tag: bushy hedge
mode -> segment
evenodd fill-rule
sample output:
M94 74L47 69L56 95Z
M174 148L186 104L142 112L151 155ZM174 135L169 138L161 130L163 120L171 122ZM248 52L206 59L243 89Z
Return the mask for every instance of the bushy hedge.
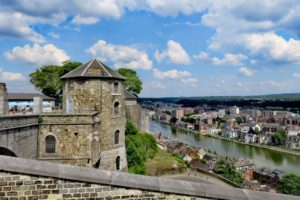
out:
M146 170L145 161L149 158L153 158L157 152L157 145L155 139L152 135L144 133L140 133L138 130L131 122L127 122L126 126L126 130L125 132L126 136L125 140L126 146L126 150L128 166L128 170L130 173L141 174L146 174Z

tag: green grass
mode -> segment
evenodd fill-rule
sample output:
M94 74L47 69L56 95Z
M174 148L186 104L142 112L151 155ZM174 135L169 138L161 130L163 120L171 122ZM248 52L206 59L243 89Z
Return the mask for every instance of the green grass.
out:
M154 157L153 159L148 159L146 162L147 175L154 176L171 173L177 172L182 172L187 167L185 163L181 160L178 158L177 158L171 154L166 152L166 151L159 149L158 150L158 151ZM173 167L175 165L177 166L177 170L175 170L174 172Z

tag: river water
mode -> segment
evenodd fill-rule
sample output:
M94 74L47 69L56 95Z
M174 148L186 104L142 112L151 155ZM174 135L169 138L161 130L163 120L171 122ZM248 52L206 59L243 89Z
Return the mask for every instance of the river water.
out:
M278 169L287 172L295 173L300 175L300 156L293 155L285 153L274 151L253 146L241 144L229 141L216 138L209 137L188 132L183 130L177 129L175 131L168 125L164 124L154 121L150 121L150 131L156 133L161 133L166 136L172 139L176 139L185 143L191 146L199 147L203 147L207 150L216 151L218 155L240 158L244 158L252 160L257 167L268 167L274 169Z

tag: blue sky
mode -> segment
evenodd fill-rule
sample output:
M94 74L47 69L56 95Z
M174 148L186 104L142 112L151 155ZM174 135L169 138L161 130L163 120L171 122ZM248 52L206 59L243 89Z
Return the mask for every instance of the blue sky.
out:
M76 0L64 1L54 0L50 1L34 0L5 0L0 2L0 82L7 82L9 92L31 92L36 90L29 82L28 74L43 65L59 65L66 60L72 60L84 63L93 58L98 58L113 68L124 67L136 70L143 82L143 90L140 96L147 97L180 96L241 95L250 95L299 92L300 78L300 33L299 29L300 21L300 2L296 0L238 0L226 0L222 1L204 0L199 1L189 0L176 1L172 0Z

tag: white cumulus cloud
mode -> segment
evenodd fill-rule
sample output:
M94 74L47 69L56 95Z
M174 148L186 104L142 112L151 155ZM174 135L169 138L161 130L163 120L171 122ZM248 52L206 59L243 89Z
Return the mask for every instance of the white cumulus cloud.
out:
M64 50L58 48L52 44L47 44L43 46L42 46L38 44L34 44L33 46L27 45L20 47L19 46L15 47L10 51L4 53L5 58L10 61L15 61L22 64L27 65L41 66L42 65L60 65L65 61L70 59L70 57L66 54Z
M204 0L200 1L190 0L182 0L178 1L170 0L147 0L147 10L150 10L160 15L165 16L175 16L179 14L180 13L187 15L202 11L210 4L211 0Z
M199 52L199 54L193 56L195 59L200 61L205 62L212 60L211 59L206 52Z
M3 81L18 81L25 80L25 77L20 73L10 72L4 71L1 67L0 69L0 80Z
M194 78L186 78L188 79L183 79L181 80L183 83L192 87L196 87L198 82L198 79Z
M244 75L249 77L254 75L254 73L246 67L244 66L239 68L239 72Z
M266 33L248 34L243 37L243 44L252 54L260 56L264 56L266 59L281 63L300 63L300 40L298 40L291 38L287 40L280 36L272 32L271 32Z
M167 60L169 62L173 64L190 64L191 60L190 60L189 56L179 43L172 40L169 40L167 43L168 48L160 53L157 49L154 55L155 58L159 63L163 61L163 60Z
M189 15L194 13L203 11L209 5L211 0L198 1L192 0L172 1L174 0L147 0L143 1L137 0L70 0L66 1L56 0L47 1L37 0L11 0L7 1L0 1L0 36L20 38L29 40L35 42L43 42L45 39L32 28L35 24L46 24L57 25L66 21L67 19L71 19L71 23L79 25L82 24L89 25L97 23L101 18L112 19L119 19L128 11L138 11L142 10L151 12L163 16L175 16L179 14Z
M79 15L77 15L73 18L72 23L77 24L82 24L89 25L96 24L99 20L98 18L94 17L83 17Z
M168 78L173 79L183 78L190 77L192 76L190 72L186 71L179 71L175 69L166 71L161 71L158 69L153 69L154 77L158 79L164 79Z
M215 34L209 39L209 48L211 49L223 51L242 50L247 54L252 53L253 58L259 64L268 62L269 65L284 63L284 64L297 63L298 65L299 58L298 54L299 43L298 36L300 32L298 28L300 24L300 8L299 1L295 0L291 0L287 1L283 0L264 0L266 1L254 0L249 1L247 0L228 0L224 1L214 1L209 5L206 13L201 18L201 23L215 29ZM280 36L278 32L283 33L284 37Z
M21 13L17 12L4 12L0 11L0 38L10 37L26 39L31 41L40 43L45 41L43 37L32 29L31 27L30 29L30 22L29 18L25 15Z
M243 61L248 58L246 57L248 56L246 56L242 54L225 54L223 59L222 57L221 59L216 57L212 58L212 63L216 65L240 65L242 61Z
M121 45L110 44L103 40L98 40L96 43L86 50L90 54L95 57L99 57L101 60L106 61L112 61L118 67L124 67L134 69L141 69L148 70L152 68L152 61L151 61L146 53L135 48L129 46Z

